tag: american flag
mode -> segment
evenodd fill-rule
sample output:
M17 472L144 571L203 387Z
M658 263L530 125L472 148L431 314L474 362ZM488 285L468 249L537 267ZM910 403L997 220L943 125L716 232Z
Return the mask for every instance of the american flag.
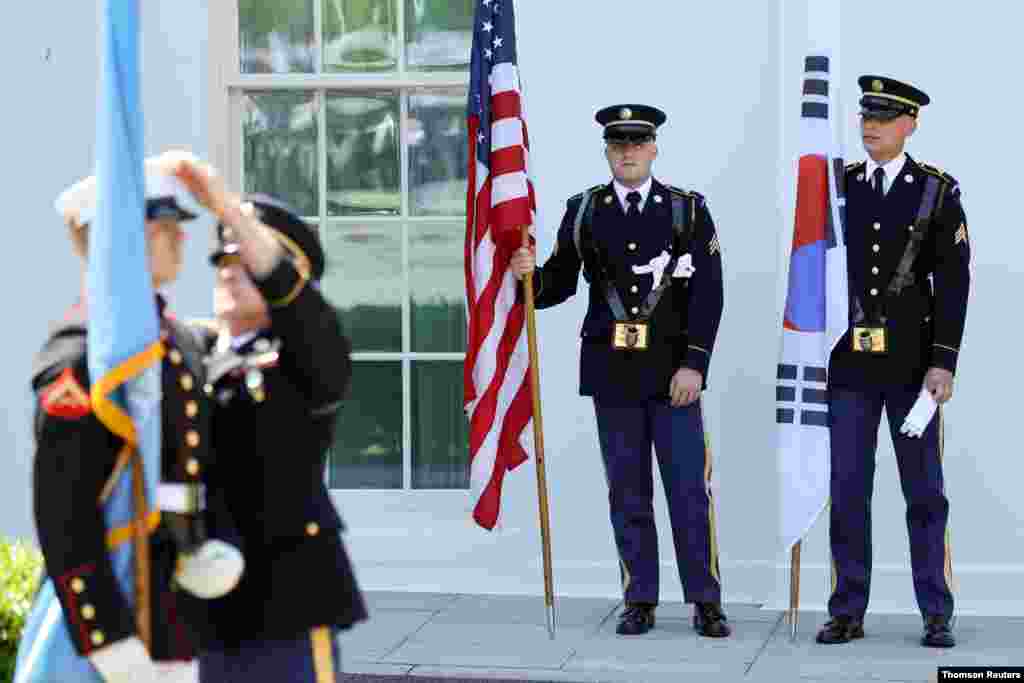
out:
M502 483L505 473L522 464L533 450L528 436L532 418L529 361L524 306L517 294L518 282L508 269L512 253L522 245L522 225L533 226L535 202L527 168L528 142L516 56L514 0L477 0L471 63L471 85L468 99L469 157L465 264L468 331L464 378L465 409L469 420L470 482L474 502L473 519L482 527L493 530L499 515Z

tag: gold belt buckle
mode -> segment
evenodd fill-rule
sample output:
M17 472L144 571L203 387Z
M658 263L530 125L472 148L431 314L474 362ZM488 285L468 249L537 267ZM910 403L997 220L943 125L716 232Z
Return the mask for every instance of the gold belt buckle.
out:
M859 352L877 354L884 354L888 351L886 327L882 326L854 326L852 334L852 351Z
M649 323L640 321L615 321L612 342L613 349L623 351L640 351L647 350L649 342Z

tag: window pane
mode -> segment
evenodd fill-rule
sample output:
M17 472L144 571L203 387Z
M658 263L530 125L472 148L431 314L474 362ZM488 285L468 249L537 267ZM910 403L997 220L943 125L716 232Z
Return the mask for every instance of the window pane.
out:
M462 223L430 223L410 224L410 251L411 349L420 352L464 352L466 342L465 293L465 280L463 264L463 248L465 228Z
M359 95L329 94L327 98L326 129L327 139L327 211L329 215L397 215L400 210L400 194L399 151L397 135L399 116L398 94L394 92L376 92Z
M239 0L239 29L241 60L240 68L242 73L311 73L314 69L314 45L315 39L313 5L314 0Z
M318 189L316 99L315 93L306 91L282 91L278 92L249 92L244 96L243 135L245 192L260 192L269 194L289 203L302 214L308 216L318 216Z
M397 20L395 0L323 0L324 42L323 70L331 72L374 72L394 70L397 64Z
M409 96L409 118L406 138L409 152L410 211L412 215L464 215L466 210L468 140L467 136L466 107L467 92L463 89L414 90Z
M444 362L413 362L411 375L412 409L412 487L420 489L465 489L469 487L469 475L468 430L463 408L462 362Z
M339 310L355 351L402 351L401 303L403 294L401 224L388 222L369 224L329 223L320 232L327 259L327 267L322 283L323 292Z
M334 488L364 488L389 489L402 488L402 455L401 362L354 362L350 399L344 403L336 421L335 438L329 453L329 487Z
M406 14L405 12L407 63L410 70L434 70L463 69L468 67L471 47L474 9L472 0L406 0Z

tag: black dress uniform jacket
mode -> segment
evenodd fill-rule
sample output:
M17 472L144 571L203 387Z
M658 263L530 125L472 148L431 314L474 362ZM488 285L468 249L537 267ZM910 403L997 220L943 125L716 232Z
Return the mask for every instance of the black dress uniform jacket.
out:
M593 248L587 248L587 238L581 240L583 256L582 262L574 240L574 222L585 193L570 197L558 234L556 246L549 260L534 273L535 305L540 310L563 302L576 292L581 267L590 286L588 307L581 330L580 395L635 399L668 397L671 377L682 366L702 372L706 387L708 370L723 307L722 263L720 245L707 204L701 195L662 184L654 180L639 218L627 219L612 183L594 188L592 221L581 231L591 239ZM647 351L616 351L610 346L615 318L591 255L595 252L615 284L628 317L640 308L654 284L653 275L633 273L632 266L645 266L664 251L672 255L674 249L691 254L694 271L689 280L674 277L651 315L650 324L651 344ZM676 245L672 213L672 195L684 197L687 222L693 217L688 244ZM671 278L672 273L665 271L662 277Z
M216 638L208 644L215 649L230 647L246 640L296 638L319 626L347 627L367 617L366 609L340 535L344 527L323 481L327 452L332 441L337 414L351 378L350 343L344 335L337 314L315 287L307 284L289 304L271 308L271 324L237 350L217 348L215 330L207 329L212 389L215 401L214 444L225 464L222 485L245 546L246 568L238 588L211 606ZM300 276L290 260L284 258L266 280L256 283L267 302L279 300L294 290Z
M860 389L887 385L920 385L929 366L955 371L965 323L970 278L969 267L970 251L965 214L960 201L960 189L955 179L935 167L915 162L909 155L898 176L890 179L889 190L881 201L875 194L864 161L847 167L846 172L848 269L851 306L851 325L877 317L883 306L887 318L890 351L885 356L852 351L849 330L839 343L831 356L830 386ZM914 283L904 288L898 298L884 295L903 256L910 232L921 205L926 180L930 175L940 181L941 199L912 270Z
M35 419L36 450L33 476L35 520L47 575L52 579L77 651L84 656L96 649L136 634L135 616L122 596L110 562L106 542L108 531L99 499L124 442L108 430L88 408L89 377L87 364L85 308L78 304L54 329L34 364L32 384L38 398ZM199 341L185 326L163 314L161 301L161 334L166 352L162 365L162 481L170 483L198 483L215 470L209 439L211 409L202 391L205 373ZM155 660L183 660L195 657L203 602L176 587L173 580L179 549L163 520L150 538L152 655ZM218 508L223 541L237 541L223 501L214 494L207 496L208 511Z

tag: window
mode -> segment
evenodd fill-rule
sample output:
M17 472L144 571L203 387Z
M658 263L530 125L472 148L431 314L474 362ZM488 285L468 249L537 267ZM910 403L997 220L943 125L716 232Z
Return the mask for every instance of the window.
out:
M466 98L473 15L473 0L241 0L211 8L211 34L229 38L212 46L211 102L215 159L248 192L264 192L287 200L317 226L329 260L322 290L339 310L353 345L354 372L351 398L340 415L327 472L331 488L408 489L468 489L468 436L462 408L462 365L465 347L463 259L467 158Z

